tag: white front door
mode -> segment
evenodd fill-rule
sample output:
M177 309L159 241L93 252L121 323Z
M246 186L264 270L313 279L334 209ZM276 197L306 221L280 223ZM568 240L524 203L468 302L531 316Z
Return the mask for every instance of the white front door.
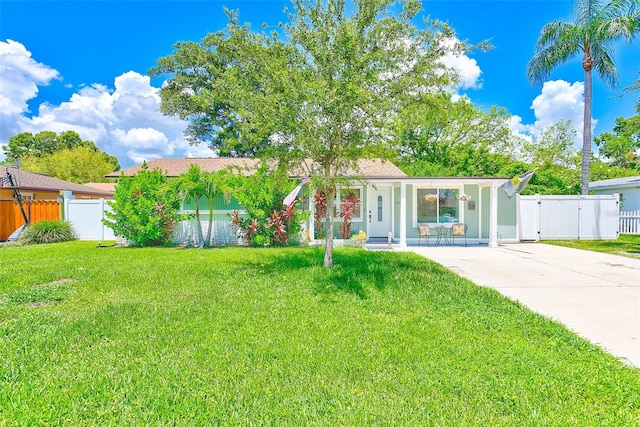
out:
M386 238L392 229L392 196L392 187L378 185L376 189L369 185L368 192L368 199L366 215L365 219L367 223L367 233L369 237L382 237Z

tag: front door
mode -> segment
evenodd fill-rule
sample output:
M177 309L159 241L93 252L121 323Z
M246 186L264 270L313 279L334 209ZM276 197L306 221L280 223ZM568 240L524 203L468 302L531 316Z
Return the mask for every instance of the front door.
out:
M369 185L368 194L368 199L366 216L367 226L367 233L369 237L387 237L392 228L391 214L392 210L392 187L378 185L376 189Z

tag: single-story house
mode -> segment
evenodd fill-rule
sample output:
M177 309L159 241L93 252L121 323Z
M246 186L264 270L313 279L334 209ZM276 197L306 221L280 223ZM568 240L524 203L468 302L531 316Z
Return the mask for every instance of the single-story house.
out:
M631 211L640 210L640 176L632 176L630 177L618 178L589 182L589 189L592 194L597 195L620 194L621 206L621 210L626 211Z
M14 184L17 188L23 200L57 200L62 191L68 192L67 195L79 199L98 199L102 198L109 199L113 198L113 191L97 188L53 178L46 175L8 167L0 167L0 178L5 178L0 181L0 200L15 200L13 188L10 187L6 178L8 173L11 175Z
M467 241L487 244L491 247L496 247L499 241L516 242L520 240L516 197L509 199L500 187L509 177L409 177L391 162L378 159L361 159L358 163L358 169L351 186L337 190L336 206L340 204L340 195L347 189L353 190L361 201L361 208L352 222L351 230L354 234L362 230L371 238L387 238L390 232L394 243L401 247L420 241L419 226L424 225L435 227L455 223L467 224ZM150 170L158 168L169 177L176 177L187 170L191 164L198 164L203 171L215 172L230 166L255 167L260 160L236 158L161 158L147 162ZM215 202L215 236L218 243L237 241L231 230L228 215L234 210L243 210L235 200L226 202L221 195ZM132 176L141 169L141 164L107 175L108 179L122 176ZM314 240L313 214L305 226L310 238ZM297 180L305 174L293 171L290 178ZM199 209L204 216L208 211L204 200ZM193 211L194 207L185 205L184 211ZM179 239L185 237L178 231Z
M63 194L65 198L86 199L113 199L113 191L99 189L50 177L42 174L6 167L0 167L0 242L10 238L15 231L22 228L26 222L25 218L33 222L60 218L60 206L58 202ZM22 207L16 203L16 190L23 201Z

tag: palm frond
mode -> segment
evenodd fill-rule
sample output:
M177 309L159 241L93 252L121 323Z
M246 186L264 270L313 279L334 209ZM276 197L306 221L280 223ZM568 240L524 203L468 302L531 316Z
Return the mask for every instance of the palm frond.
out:
M613 48L610 43L600 43L602 44L594 45L591 53L594 60L594 67L601 80L611 88L617 86L618 82L618 73L615 66L613 58Z
M601 0L577 0L575 4L576 24L583 26L587 26L591 22L598 16L605 7L605 1Z
M561 42L548 47L537 52L530 61L527 66L526 72L528 80L533 84L540 84L547 80L554 69L568 61L572 57L582 51L581 45L570 42Z
M565 22L561 20L555 20L545 25L541 30L538 40L536 44L536 51L544 49L555 44L559 41L565 38L571 27L575 26Z
M599 37L601 40L624 38L629 43L637 33L640 32L640 23L637 18L629 16L618 16L600 23L596 29Z

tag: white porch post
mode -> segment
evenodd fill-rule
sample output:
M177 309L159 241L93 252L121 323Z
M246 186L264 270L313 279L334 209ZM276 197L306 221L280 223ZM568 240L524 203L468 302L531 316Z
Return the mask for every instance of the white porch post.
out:
M400 248L407 248L407 232L406 228L407 218L407 202L406 198L407 196L406 185L406 181L401 181L400 185L400 239L399 244Z
M312 194L309 200L309 208L310 214L308 222L308 226L309 238L312 243L315 239L315 234L314 236L315 230L315 198ZM314 194L316 193L311 193Z
M490 216L489 237L489 241L488 245L490 248L494 248L498 247L498 185L494 182L491 187L490 204Z

